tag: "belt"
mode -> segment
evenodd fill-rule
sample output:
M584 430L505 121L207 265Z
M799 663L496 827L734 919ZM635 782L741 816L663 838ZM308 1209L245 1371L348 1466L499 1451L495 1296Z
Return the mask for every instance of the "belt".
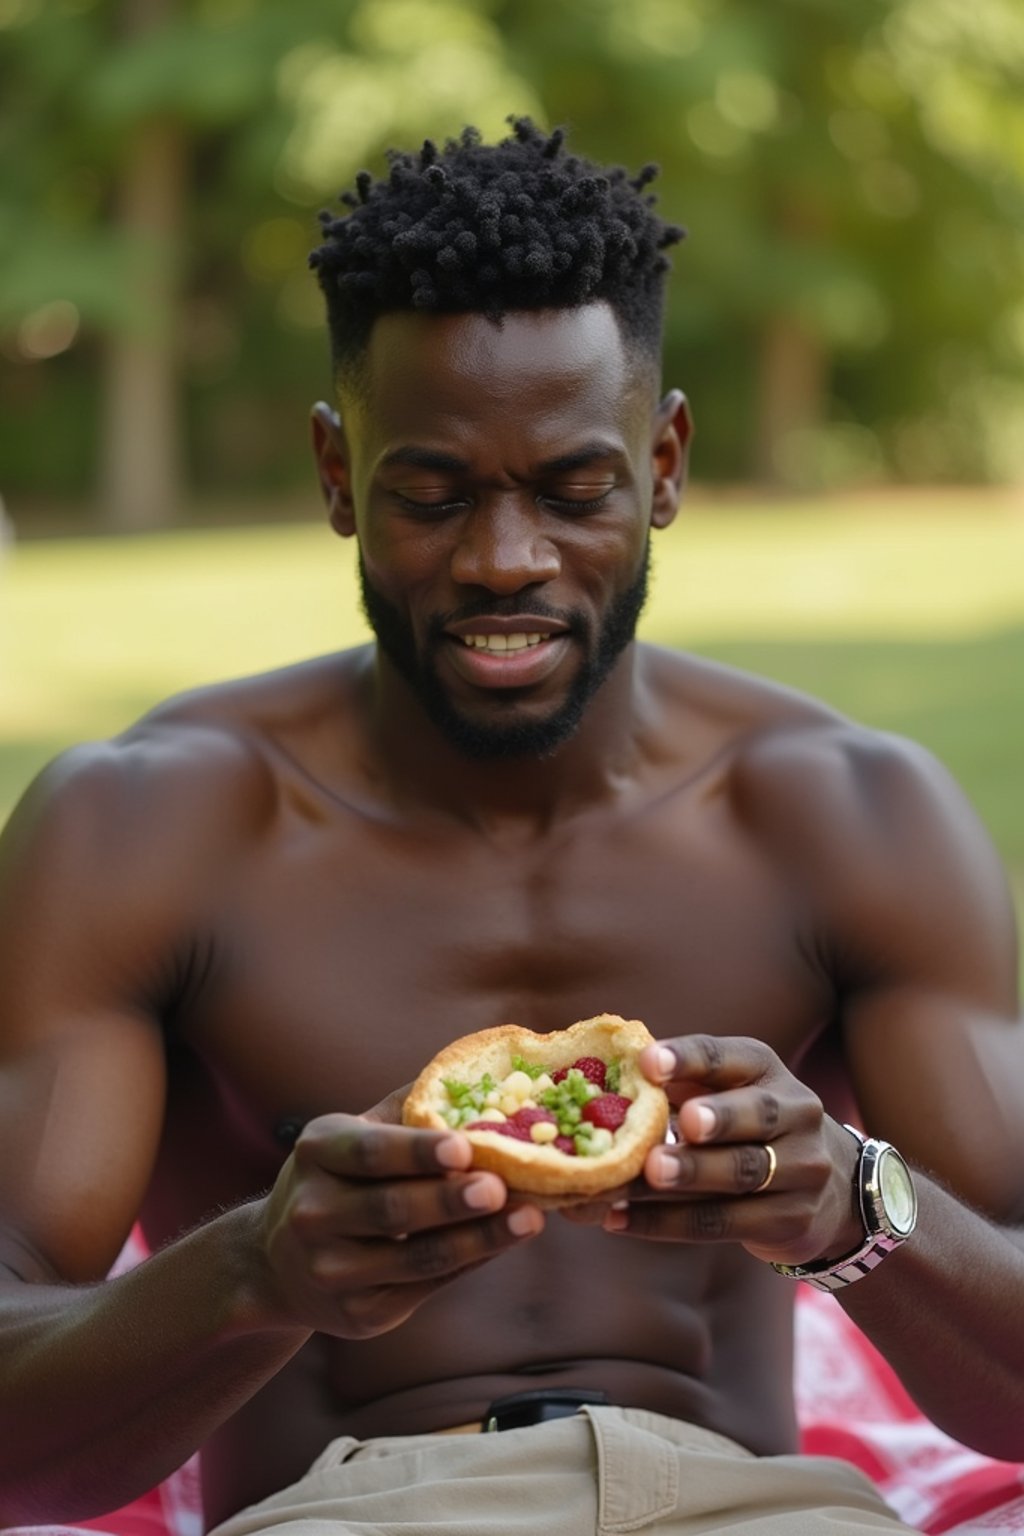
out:
M561 1389L534 1389L502 1397L492 1402L480 1421L450 1427L438 1432L452 1433L494 1432L530 1426L573 1415L585 1404L608 1404L608 1395L600 1390Z

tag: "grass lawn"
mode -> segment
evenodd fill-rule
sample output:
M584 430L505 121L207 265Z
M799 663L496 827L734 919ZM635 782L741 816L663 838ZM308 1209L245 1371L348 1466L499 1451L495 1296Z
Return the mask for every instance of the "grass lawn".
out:
M655 583L642 631L649 638L703 652L808 690L866 722L914 736L937 752L970 794L1010 869L1020 912L1024 909L1024 509L1019 498L944 494L931 505L923 496L789 507L696 499L688 513L656 541ZM14 547L0 576L0 822L35 769L66 744L116 731L168 692L229 675L262 669L355 642L366 635L355 597L351 550L312 522L275 527L178 532L133 539L38 542Z

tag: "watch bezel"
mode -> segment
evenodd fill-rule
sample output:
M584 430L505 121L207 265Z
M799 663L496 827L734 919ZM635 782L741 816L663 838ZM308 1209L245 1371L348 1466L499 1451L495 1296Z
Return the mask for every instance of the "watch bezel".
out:
M917 1216L917 1194L911 1171L906 1161L894 1146L888 1142L869 1138L864 1142L859 1179L862 1219L869 1234L880 1234L898 1241L904 1241L914 1232ZM900 1224L893 1214L884 1188L883 1173L887 1161L900 1169L909 1194L910 1214L907 1224Z

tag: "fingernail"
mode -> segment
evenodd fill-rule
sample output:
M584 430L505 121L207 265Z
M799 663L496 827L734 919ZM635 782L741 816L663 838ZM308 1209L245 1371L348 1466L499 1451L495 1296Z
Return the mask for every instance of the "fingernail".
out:
M648 1168L652 1181L660 1185L673 1185L678 1181L679 1169L676 1159L669 1153L655 1148L649 1155Z
M499 1186L491 1178L477 1178L464 1185L462 1192L463 1200L469 1208L480 1211L498 1209L503 1202Z
M658 1046L656 1052L656 1067L662 1077L670 1077L674 1071L676 1066L676 1059L674 1054L668 1047Z
M526 1206L512 1211L507 1219L509 1229L516 1237L527 1237L540 1232L544 1224L544 1219L541 1213L537 1208Z
M708 1105L699 1104L694 1107L698 1124L698 1139L705 1139L713 1134L716 1128L717 1120L715 1113Z
M613 1206L605 1217L602 1224L605 1231L612 1232L618 1232L625 1231L629 1225L629 1219L628 1204Z
M466 1140L462 1138L447 1137L436 1144L435 1155L438 1163L444 1167L456 1169L465 1168L471 1156L471 1151Z

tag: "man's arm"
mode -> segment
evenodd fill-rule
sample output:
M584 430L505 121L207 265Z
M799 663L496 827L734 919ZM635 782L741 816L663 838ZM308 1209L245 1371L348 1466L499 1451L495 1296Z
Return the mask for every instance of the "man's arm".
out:
M865 773L861 794L880 806L835 913L847 936L849 977L842 1000L841 1024L846 1062L863 1121L872 1132L892 1141L918 1170L919 1222L913 1239L885 1261L874 1284L859 1283L840 1294L841 1305L889 1359L922 1409L952 1435L991 1455L1024 1461L1024 1185L1024 1023L1019 1014L1017 934L1007 883L982 829L945 772L923 755L883 754Z
M920 1219L914 1236L867 1277L838 1293L839 1301L889 1359L923 1410L949 1433L991 1455L1024 1460L1024 1277L1024 1027L1017 1013L1015 929L1004 878L986 837L948 777L920 753L874 737L793 752L785 742L772 746L744 803L758 806L759 830L794 875L816 926L804 945L832 980L847 1067L866 1130L893 1142L920 1172ZM651 1153L646 1183L627 1211L608 1214L608 1229L670 1240L742 1242L756 1258L790 1265L839 1258L857 1248L864 1235L852 1196L857 1145L769 1047L755 1039L684 1036L649 1051L647 1067L679 1106L680 1145ZM775 1152L777 1170L768 1190L756 1192L768 1170L767 1143Z
M924 754L880 746L849 770L862 817L853 827L859 845L846 879L835 887L832 926L837 936L844 1054L862 1118L872 1132L893 1141L916 1167L921 1216L913 1239L883 1263L876 1284L858 1283L839 1296L843 1307L885 1353L920 1406L950 1433L990 1454L1024 1460L1024 1308L1010 1301L1024 1296L1024 1021L1019 1017L1017 927L1003 872L978 821L946 773Z
M167 1475L292 1356L314 1329L353 1338L395 1326L440 1284L538 1229L533 1213L503 1214L505 1187L493 1176L466 1173L471 1153L465 1138L410 1130L369 1117L329 1116L308 1126L269 1195L220 1214L115 1281L102 1279L130 1231L152 1170L161 1131L166 1087L159 1001L191 887L209 872L194 867L214 826L195 844L188 821L188 797L167 784L154 805L151 758L103 748L53 770L17 813L0 847L0 1321L0 1524L82 1518L116 1507ZM206 798L216 800L214 775L207 775ZM208 811L223 830L225 806Z
M152 866L161 839L140 835L133 763L106 748L80 752L51 769L29 795L5 832L0 860L0 1384L0 1522L79 1517L111 1507L151 1486L191 1453L200 1437L285 1361L306 1336L300 1327L253 1334L252 1215L236 1212L125 1278L100 1284L131 1228L155 1158L164 1111L165 1069L156 998L169 914L154 892L174 870Z

